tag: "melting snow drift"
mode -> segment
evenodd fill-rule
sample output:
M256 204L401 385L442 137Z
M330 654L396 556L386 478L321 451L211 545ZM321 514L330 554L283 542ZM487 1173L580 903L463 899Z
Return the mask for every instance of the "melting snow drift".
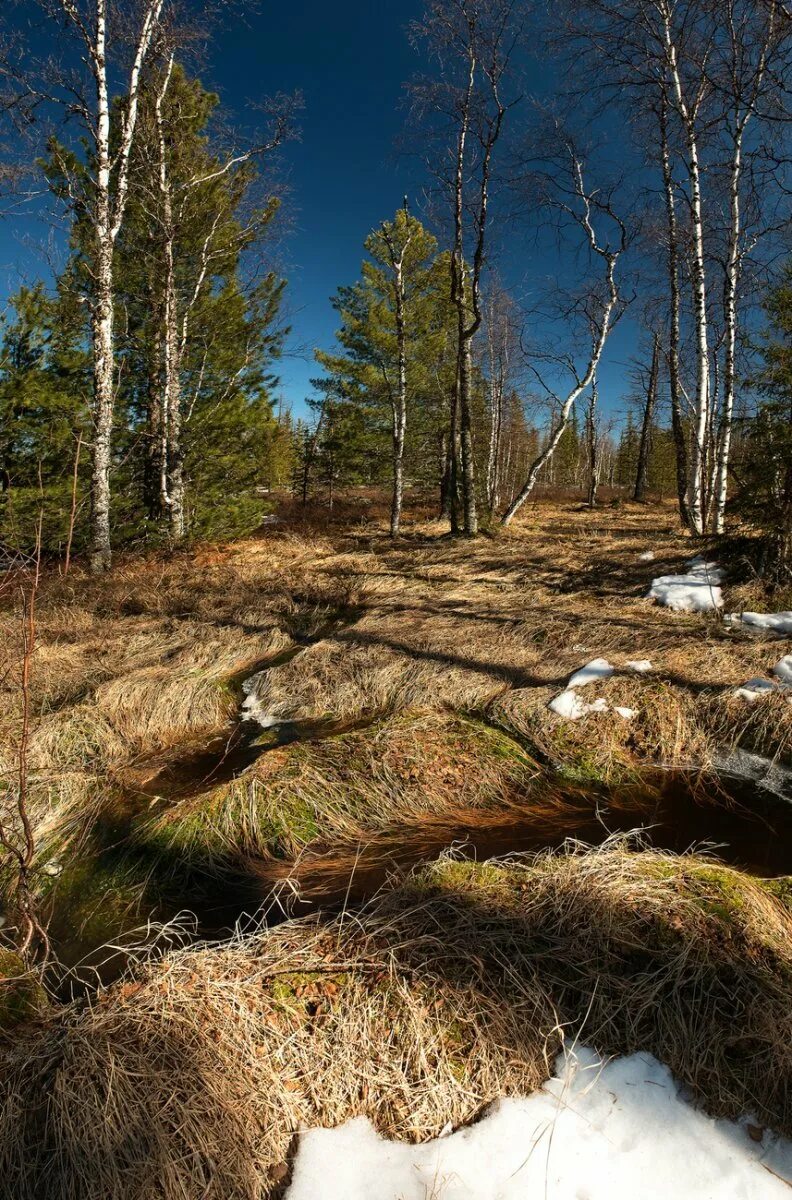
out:
M610 705L602 696L590 703L584 702L575 689L609 678L614 674L615 668L604 658L593 659L570 677L566 689L554 698L548 705L549 709L564 719L577 720L591 713L610 711ZM625 668L636 673L644 673L652 670L652 663L646 659L628 661ZM628 720L637 715L637 711L628 707L614 706L613 710L624 719Z
M723 580L723 571L716 563L694 558L687 565L687 573L682 575L670 575L657 577L653 581L647 597L675 611L692 612L701 612L721 609L723 605L722 591L720 585Z
M613 675L615 668L604 658L596 658L572 675L568 682L567 688L583 687L592 682L603 680Z
M591 703L585 702L572 688L568 688L552 700L547 707L556 714L567 719L576 720L592 712L600 712L607 711L608 707L607 701L603 698L599 698Z
M788 700L792 703L792 655L786 655L771 669L776 678L772 680L760 676L753 677L736 690L736 695L750 702L770 693L782 693L786 695Z
M736 624L741 623L754 627L767 629L781 634L792 635L792 611L783 611L776 613L768 613L746 612L729 614L726 619L731 623Z
M558 1059L556 1076L529 1098L502 1099L477 1124L419 1146L381 1139L367 1119L361 1116L336 1129L313 1129L302 1134L288 1200L488 1200L730 1200L789 1200L792 1177L792 1144L752 1125L712 1119L687 1104L668 1069L643 1052L605 1063L593 1051L581 1048Z

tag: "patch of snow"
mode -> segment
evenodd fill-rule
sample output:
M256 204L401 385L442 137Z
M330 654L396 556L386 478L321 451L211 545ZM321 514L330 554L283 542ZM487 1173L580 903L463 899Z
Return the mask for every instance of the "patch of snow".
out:
M724 605L720 585L723 580L723 572L716 562L708 562L700 558L693 558L687 565L687 573L683 575L670 575L657 577L653 581L647 597L675 611L698 612L718 610Z
M623 718L627 720L631 719L637 715L637 710L628 707L620 706L615 706L614 711Z
M245 698L241 706L241 714L242 720L256 721L261 727L266 729L271 728L281 723L279 718L274 716L266 709L257 693L257 685L262 676L263 672L259 672L243 680L242 687Z
M638 673L646 673L652 670L652 662L646 658L642 660L633 660L627 661L626 666L629 670Z
M773 668L773 672L785 687L792 687L792 654L783 657Z
M754 627L767 629L778 633L792 635L792 611L784 611L776 613L769 613L747 612L729 614L726 619L732 623L743 623Z
M642 553L638 556L640 561L653 561L655 557L654 551L649 550Z
M571 688L583 687L592 682L596 682L610 677L614 672L613 666L604 658L595 658L571 676L566 687Z
M669 1070L648 1054L638 1053L606 1063L591 1049L580 1048L558 1058L555 1076L530 1097L501 1099L476 1124L418 1146L380 1138L367 1118L358 1117L335 1129L314 1129L302 1132L287 1200L449 1200L631 1200L749 1200L788 1200L792 1175L792 1144L746 1120L739 1123L711 1118L688 1105Z
M792 802L792 769L786 767L774 760L739 748L729 748L728 752L717 756L712 764L718 774L750 782L765 791L771 792L779 798Z
M762 677L753 677L736 690L735 694L740 697L750 702L753 702L763 695L779 690L779 683Z
M607 701L603 698L599 698L592 703L588 703L581 699L577 692L571 688L568 688L553 699L548 706L551 711L564 718L572 720L577 720L590 713L607 711L608 707Z

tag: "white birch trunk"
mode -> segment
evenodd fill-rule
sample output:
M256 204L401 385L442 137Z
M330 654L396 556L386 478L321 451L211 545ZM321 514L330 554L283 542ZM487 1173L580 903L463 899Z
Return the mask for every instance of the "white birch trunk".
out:
M693 250L691 264L696 350L696 393L689 486L689 512L692 531L698 535L704 533L705 475L710 407L709 384L709 346L703 204L695 107L691 108L686 100L676 48L671 35L670 14L664 5L664 27L667 58L678 111L683 124L688 160L687 166L690 183L690 212Z

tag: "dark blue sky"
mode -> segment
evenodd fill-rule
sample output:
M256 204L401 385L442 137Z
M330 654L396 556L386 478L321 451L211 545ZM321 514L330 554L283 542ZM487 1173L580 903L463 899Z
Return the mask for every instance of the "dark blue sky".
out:
M352 282L358 275L366 234L397 208L406 192L420 215L421 179L419 161L399 154L396 144L405 124L404 83L422 64L408 41L406 26L422 12L422 0L337 0L336 4L313 0L276 4L262 4L260 11L217 32L203 80L218 91L238 122L244 124L247 104L275 92L303 91L302 140L286 148L284 157L289 179L292 229L282 248L289 285L287 300L293 332L288 354L280 367L283 399L299 413L317 370L312 360L313 347L331 347L337 320L329 299L339 285ZM562 267L552 238L539 245L516 228L500 235L494 246L501 275L523 303L536 305L546 284ZM6 292L46 271L41 248L48 236L45 228L26 220L6 218L0 225L0 287ZM614 413L620 410L628 359L637 349L637 334L631 323L624 322L612 339L599 376L604 406ZM536 94L552 89L551 70L539 60L528 64L529 89Z

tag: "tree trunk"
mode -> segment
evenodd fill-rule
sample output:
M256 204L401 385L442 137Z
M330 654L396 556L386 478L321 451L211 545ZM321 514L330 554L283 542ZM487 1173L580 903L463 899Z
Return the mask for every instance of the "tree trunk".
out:
M724 533L728 482L728 467L730 455L735 391L737 328L737 295L740 265L741 212L739 191L742 166L742 130L739 130L735 142L730 183L730 214L729 253L725 272L724 291L725 345L722 410L719 432L718 456L714 492L714 529L717 534Z
M111 444L114 400L113 289L113 237L111 220L110 173L110 114L106 67L106 18L104 3L97 5L97 26L95 52L97 93L96 180L94 223L95 243L95 302L92 317L92 349L94 389L93 422L91 532L90 567L95 574L108 569L111 563L110 519L110 484Z
M398 258L393 257L395 310L398 366L397 391L392 407L393 424L392 429L393 461L393 488L390 523L390 535L395 538L399 534L403 499L403 465L407 410L407 375L405 309L405 292L403 271L405 247Z
M86 115L87 124L95 139L95 176L92 219L95 251L94 276L95 296L92 316L93 408L92 489L90 566L95 573L108 569L111 563L110 519L110 477L114 404L113 251L124 214L128 189L128 170L137 117L140 77L164 0L148 0L143 13L131 68L125 108L120 123L120 143L111 160L110 133L110 106L107 59L107 0L95 0L95 22L93 40L77 14L77 5L63 3L64 12L76 25L86 45L96 88L96 107L93 121ZM116 172L115 186L111 194L111 161Z
M440 474L440 487L439 516L441 518L451 518L451 489L452 461L450 437L447 431L442 432L440 442L440 456L439 460Z
M677 218L668 134L668 99L664 88L662 93L660 118L661 132L662 163L668 231L668 268L670 299L670 319L668 365L673 439L675 448L677 497L680 516L683 525L689 529L691 525L688 498L688 455L681 401L680 373L681 305L679 282Z
M709 354L706 269L704 242L704 220L698 145L694 114L688 107L684 95L676 48L671 39L670 20L666 14L665 25L666 48L679 112L683 124L688 156L687 166L690 182L690 211L693 247L691 262L697 369L696 374L696 409L694 419L691 469L689 483L689 511L691 528L698 536L704 533L705 475L710 408L709 385Z
M551 431L547 445L536 457L530 467L523 486L511 503L501 519L501 525L508 526L535 487L540 472L547 463L552 461L556 449L568 425L574 405L579 396L593 383L604 348L611 330L611 324L619 299L619 295L615 279L616 262L621 251L604 250L597 245L589 223L588 229L594 249L606 259L606 282L608 290L608 298L604 305L600 326L593 333L593 341L590 359L585 372L569 393L561 407L558 423Z
M487 486L487 504L490 515L496 512L500 501L501 442L502 436L504 392L505 383L503 367L496 359L492 342L494 332L490 329L490 430L486 476Z
M478 533L478 519L475 489L475 467L472 428L471 397L472 385L472 357L471 348L472 334L466 331L460 347L459 391L460 395L459 413L460 422L463 514L465 535L474 536Z
M642 423L633 500L640 503L645 501L648 477L648 469L651 444L652 427L656 405L659 375L660 345L659 335L655 333L650 375Z
M595 379L592 383L592 389L587 414L586 424L588 447L588 494L587 499L588 507L592 509L596 508L600 469L598 449L597 422L596 412L598 395Z

